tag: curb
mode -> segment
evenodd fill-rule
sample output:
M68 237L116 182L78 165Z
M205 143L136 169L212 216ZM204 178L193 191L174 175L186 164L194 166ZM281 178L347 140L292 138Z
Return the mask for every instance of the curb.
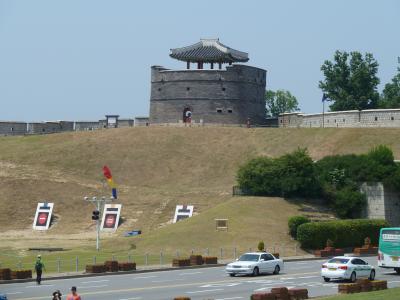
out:
M181 270L199 269L206 268L211 268L222 267L226 265L225 263L218 263L220 264L208 265L203 265L183 267L170 267L149 269L145 269L130 271L124 271L101 273L85 273L69 275L53 276L45 278L44 276L43 281L47 281L64 279L83 278L120 275L135 274L149 273L166 271ZM298 258L292 258L284 259L284 262L308 261L325 260L329 258L313 257L300 257ZM12 284L16 283L37 282L33 277L28 279L1 280L0 279L0 284Z

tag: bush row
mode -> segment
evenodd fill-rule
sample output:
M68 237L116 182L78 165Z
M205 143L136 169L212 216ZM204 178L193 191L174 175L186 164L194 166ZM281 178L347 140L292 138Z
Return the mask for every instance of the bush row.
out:
M380 228L388 227L388 223L384 220L352 219L354 220L341 220L321 222L313 222L300 225L297 230L297 238L300 243L302 248L309 249L320 249L324 248L327 240L329 239L333 242L333 246L338 248L362 246L366 237L370 237L372 245L378 244Z
M309 223L310 221L310 219L308 217L299 215L301 216L294 216L288 219L289 234L295 239L297 239L297 228L301 225L305 223Z
M366 198L360 191L359 185L363 182L381 182L392 185L400 191L400 165L395 163L393 153L388 147L381 145L370 150L367 154L355 155L356 154L328 156L314 163L306 149L300 149L277 158L261 157L254 158L239 168L237 175L238 184L242 190L246 190L255 195L294 197L314 197L324 199L335 211L340 218L358 218L363 208L366 204Z

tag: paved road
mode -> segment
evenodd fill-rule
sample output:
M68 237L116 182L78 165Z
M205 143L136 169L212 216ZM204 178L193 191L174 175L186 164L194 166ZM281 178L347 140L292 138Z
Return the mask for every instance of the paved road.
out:
M120 275L43 281L42 285L38 286L34 283L17 283L0 285L0 291L7 294L10 299L30 300L51 299L50 295L57 288L65 295L72 285L76 285L84 300L101 300L105 299L126 300L155 300L172 299L177 296L187 296L194 300L207 299L231 300L242 299L249 299L250 294L256 291L267 291L271 288L279 286L294 287L303 287L309 289L309 295L313 297L323 295L336 294L338 282L324 283L319 274L321 265L325 260L303 261L285 263L285 271L278 275L265 275L257 277L228 277L225 273L223 267L166 271L149 273ZM389 287L400 286L400 276L389 270L377 268L377 279L387 280ZM375 257L365 259L375 267L377 262Z

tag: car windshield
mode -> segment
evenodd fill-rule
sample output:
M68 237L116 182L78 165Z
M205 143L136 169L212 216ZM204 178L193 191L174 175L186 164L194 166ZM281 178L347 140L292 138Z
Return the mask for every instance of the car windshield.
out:
M328 263L345 264L348 264L346 263L350 260L349 259L341 258L334 258L330 260L329 259Z
M259 259L259 255L253 254L246 254L242 255L239 259L239 261L258 261Z

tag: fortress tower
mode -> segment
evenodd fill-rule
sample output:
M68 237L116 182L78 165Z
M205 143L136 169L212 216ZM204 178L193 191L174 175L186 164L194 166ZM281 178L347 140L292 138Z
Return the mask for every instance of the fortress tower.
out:
M160 66L152 66L151 78L150 123L158 123L199 122L219 124L245 124L250 117L251 124L265 124L265 102L264 97L266 85L266 70L254 67L233 63L249 61L247 53L232 49L220 43L218 39L201 39L198 43L182 48L171 49L170 57L186 62L186 69L180 70L170 70ZM210 69L204 69L205 64L209 64ZM197 68L191 69L193 62ZM228 64L224 70L223 64Z

